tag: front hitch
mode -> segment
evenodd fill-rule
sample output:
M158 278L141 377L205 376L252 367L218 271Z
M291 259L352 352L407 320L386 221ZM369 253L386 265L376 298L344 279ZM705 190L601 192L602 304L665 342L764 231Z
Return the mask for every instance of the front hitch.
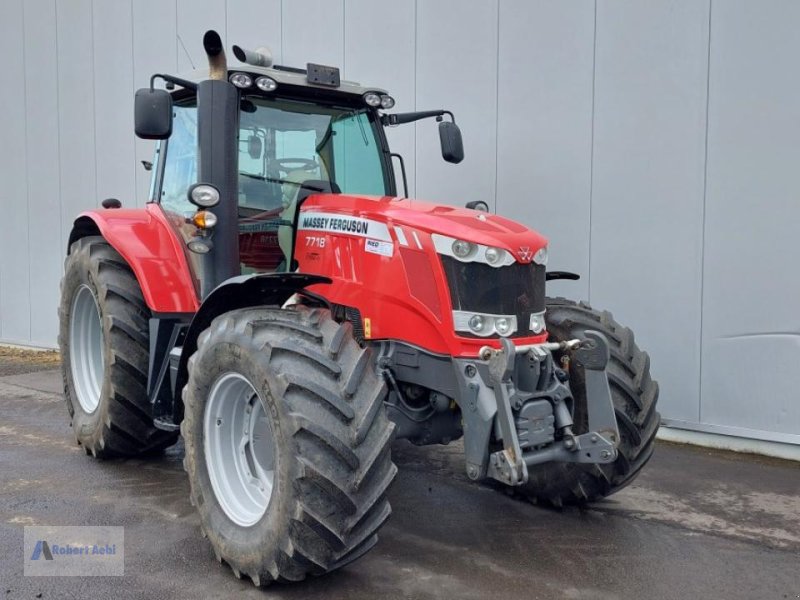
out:
M501 349L481 349L481 356L486 362L481 370L487 387L491 389L496 404L495 437L502 442L502 449L483 455L489 460L477 461L468 451L467 470L471 478L476 478L474 464L485 464L485 475L512 486L525 484L528 479L528 467L548 462L561 462L607 464L615 461L620 438L606 370L610 354L608 341L602 333L589 330L585 339L516 348L511 340L501 338ZM588 425L588 433L576 435L572 432L572 416L568 404L574 401L567 383L567 374L556 367L551 352L556 349L571 353L571 365L584 370ZM467 421L470 415L465 415L465 442L469 451L467 436L470 430ZM516 365L524 357L528 359L528 364ZM520 389L527 383L531 390ZM560 438L555 440L555 432L559 432ZM548 413L548 401L553 411Z
M513 383L511 377L514 371L516 355L513 343L504 337L501 341L502 351L493 353L489 359L488 370L497 405L497 419L503 444L503 450L491 454L488 470L489 476L511 485L520 485L528 481L527 467L522 455L510 399L514 392Z

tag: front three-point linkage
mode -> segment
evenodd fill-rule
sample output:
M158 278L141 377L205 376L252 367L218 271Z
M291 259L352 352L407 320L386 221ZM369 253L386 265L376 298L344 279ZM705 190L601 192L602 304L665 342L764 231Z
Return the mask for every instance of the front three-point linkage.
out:
M605 370L609 359L608 341L602 333L589 330L583 340L515 347L509 339L501 339L501 350L481 349L481 357L487 360L490 380L497 404L497 424L503 448L490 454L487 475L511 485L521 485L528 481L528 467L551 461L585 463L610 463L616 459L619 436L607 375ZM524 410L527 401L536 397L547 397L552 404L552 416L553 430L559 434L553 443L540 447L524 448L520 441L519 424L526 421ZM551 350L558 350L569 353L571 368L581 368L584 372L588 409L588 432L577 435L573 432L572 403L571 391L567 385L567 374L562 370L554 367ZM520 381L515 382L516 362L520 355L527 355L530 361L541 365L539 379L536 384L538 391L519 389Z

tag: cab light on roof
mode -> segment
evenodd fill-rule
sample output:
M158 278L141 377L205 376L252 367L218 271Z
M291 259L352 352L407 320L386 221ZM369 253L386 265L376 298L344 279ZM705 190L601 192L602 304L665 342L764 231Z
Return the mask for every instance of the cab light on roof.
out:
M273 79L269 77L263 76L256 79L256 86L261 90L265 92L270 92L274 91L277 87L277 82Z
M363 97L366 104L371 107L377 107L381 106L381 99L380 95L374 92L366 92Z
M247 88L252 86L253 81L251 76L246 73L237 72L230 75L229 80L233 85L239 88Z

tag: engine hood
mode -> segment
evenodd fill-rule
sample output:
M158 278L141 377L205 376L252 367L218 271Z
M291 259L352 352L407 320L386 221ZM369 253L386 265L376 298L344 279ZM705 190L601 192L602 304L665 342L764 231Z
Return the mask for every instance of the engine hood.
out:
M439 234L480 244L502 248L508 251L520 262L530 262L534 253L549 243L544 236L512 220L499 216L470 209L432 203L415 199L339 194L320 194L311 196L302 204L301 213L309 212L354 217L385 224L388 228L399 227L429 234Z

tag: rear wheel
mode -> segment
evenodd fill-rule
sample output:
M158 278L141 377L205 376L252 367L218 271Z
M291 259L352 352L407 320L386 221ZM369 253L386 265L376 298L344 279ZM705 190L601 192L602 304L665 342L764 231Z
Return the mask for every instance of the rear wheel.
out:
M582 503L595 500L617 492L632 481L651 457L660 420L656 407L659 387L649 374L650 357L635 344L633 331L618 324L609 312L593 310L587 303L579 303L563 298L548 298L546 318L551 342L585 337L585 330L598 330L607 337L610 345L610 357L607 372L621 439L617 461L606 465L563 463L547 463L530 468L528 484L515 489L527 497L557 506ZM575 433L588 432L586 397L583 369L573 363L570 373L570 385L575 401L574 411Z
M397 470L389 456L394 427L384 412L385 384L376 371L371 351L356 344L350 323L337 324L326 310L299 306L289 309L251 308L232 311L217 317L199 339L197 352L189 359L189 379L184 391L185 415L182 428L186 449L184 465L190 480L192 501L200 513L202 529L209 539L219 560L227 561L236 576L247 575L258 586L277 580L296 581L339 568L366 553L377 541L376 533L391 513L385 493Z
M164 432L154 426L146 390L148 367L149 343L148 321L150 314L135 276L126 262L102 237L85 237L74 243L66 260L61 289L59 346L61 353L65 398L76 438L89 454L99 457L121 455L132 456L160 451L176 441L178 433Z

